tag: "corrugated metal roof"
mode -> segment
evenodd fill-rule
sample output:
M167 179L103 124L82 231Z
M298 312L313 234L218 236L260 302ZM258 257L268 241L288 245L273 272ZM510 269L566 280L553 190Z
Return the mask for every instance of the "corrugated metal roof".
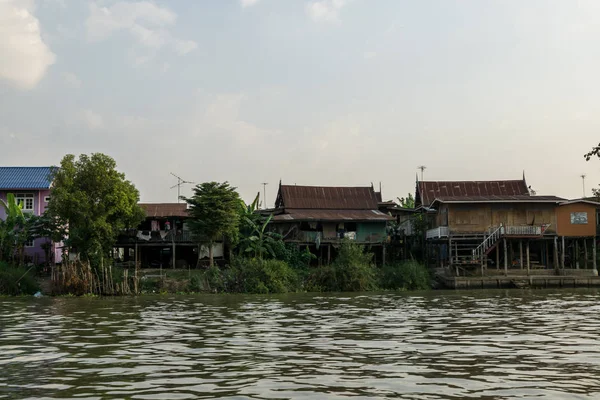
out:
M284 214L275 215L272 221L276 222L297 221L373 221L389 221L394 220L394 218L377 210L320 210L294 209Z
M519 195L491 195L489 196L441 196L436 198L433 203L439 202L444 203L472 203L479 202L477 203L488 202L529 202L560 203L566 201L566 199L555 196L541 196Z
M573 204L582 203L598 206L600 206L600 202L594 200L590 200L587 198L581 198L579 199L574 199L566 201L560 204L561 206Z
M282 207L286 209L334 209L339 210L343 209L352 210L377 210L378 206L378 201L375 192L372 187L327 187L307 186L281 185L277 200L276 207Z
M52 167L0 167L0 189L49 189L51 185L51 177Z
M187 203L138 203L146 213L147 217L155 218L178 217L188 217L189 215L187 209Z
M499 196L513 196L517 195L524 196L529 196L529 192L525 180L506 180L484 181L424 181L418 182L418 189L422 205L429 205L437 198L457 197L471 198L476 197Z

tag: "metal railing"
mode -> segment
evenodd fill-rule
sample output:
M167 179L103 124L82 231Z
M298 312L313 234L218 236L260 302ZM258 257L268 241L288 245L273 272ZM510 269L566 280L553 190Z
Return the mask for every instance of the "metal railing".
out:
M446 226L441 226L436 228L430 229L426 231L426 239L432 239L437 238L448 237L449 235L449 228Z
M505 227L501 225L499 227L488 230L488 233L482 243L475 248L472 252L472 256L473 260L482 260L488 249L490 249L505 233Z
M506 235L523 236L537 236L542 235L543 231L541 226L506 226Z

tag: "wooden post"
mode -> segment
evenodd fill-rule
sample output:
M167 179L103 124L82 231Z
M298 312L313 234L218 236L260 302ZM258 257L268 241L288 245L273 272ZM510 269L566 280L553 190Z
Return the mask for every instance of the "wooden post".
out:
M500 250L500 243L498 243L495 250L496 256L496 269L499 270L499 262Z
M449 264L450 265L454 264L453 263L452 248L452 241L449 237L448 244L448 254L449 260L448 258Z
M583 239L584 249L584 264L583 268L586 269L588 268L588 255L587 242L587 238L585 238Z
M597 262L596 260L597 252L596 237L594 237L593 238L592 256L593 258L592 262L593 264L593 269L596 270L597 270Z
M566 237L562 236L561 255L561 266L563 270L565 267L565 238Z
M172 246L172 264L173 262L172 268L175 269L176 267L176 249L175 242L173 239Z
M520 268L523 269L523 251L522 240L519 240L519 245L520 259L519 257Z
M556 269L558 269L559 265L558 248L558 237L556 236L555 235L554 240L553 267Z
M330 265L331 255L331 245L332 244L328 245L328 253L327 264ZM383 251L384 265L385 263L385 244L383 247Z
M575 239L575 263L576 269L579 269L580 265L579 260L579 239Z
M526 243L526 255L527 271L527 275L529 275L530 271L530 246L529 239Z
M136 241L135 246L135 252L134 256L135 266L137 270L138 260L138 244Z
M508 255L507 242L506 238L503 239L504 253L504 266L505 274L507 277L508 273Z
M546 241L543 242L545 254L545 268L547 269L549 265L549 249L548 242Z

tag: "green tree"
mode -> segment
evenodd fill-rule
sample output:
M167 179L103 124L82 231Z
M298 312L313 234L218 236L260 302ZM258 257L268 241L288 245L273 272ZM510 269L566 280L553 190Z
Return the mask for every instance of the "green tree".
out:
M230 186L228 182L221 183L213 182L208 182L197 185L194 189L194 196L187 198L182 196L181 198L188 203L190 218L188 222L190 229L199 241L208 245L209 249L209 260L211 268L214 264L213 255L213 246L214 242L222 238L227 238L229 239L237 237L240 218L239 212L240 206L240 197L235 188Z
M584 158L588 161L595 156L599 158L600 158L600 144L599 142L598 146L594 146L589 152L584 155ZM593 196L598 199L600 199L600 189L593 188L595 189L592 189Z
M415 208L415 201L413 196L412 193L408 193L408 195L406 198L402 197L401 199L399 196L398 200L401 208Z
M53 170L53 185L50 202L48 206L48 218L58 226L68 227L68 236L65 240L65 244L76 251L81 259L88 260L93 268L103 265L104 258L108 255L118 236L125 229L137 227L144 217L144 212L138 204L139 192L131 182L125 179L125 175L117 170L116 162L110 157L101 153L95 153L90 156L83 154L77 159L74 155L67 155L62 159L60 168Z
M23 236L20 232L21 228L25 225L25 215L22 211L22 206L16 200L13 193L8 193L6 200L0 199L0 206L4 211L5 216L4 220L0 220L0 260L11 261L14 257L15 249L19 247L19 238Z

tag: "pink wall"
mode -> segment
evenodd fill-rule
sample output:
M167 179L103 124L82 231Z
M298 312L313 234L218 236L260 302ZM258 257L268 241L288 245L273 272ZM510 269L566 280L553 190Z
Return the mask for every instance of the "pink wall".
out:
M39 215L43 214L49 204L43 200L50 195L50 190L10 190L8 191L0 191L0 199L5 200L7 193L34 193L34 198L33 211L34 215ZM46 238L41 238L34 240L34 247L27 247L25 250L26 255L30 256L35 260L42 264L45 260L45 254L40 245L50 240ZM5 219L6 214L2 206L0 209L0 219ZM53 245L52 249L54 249Z

